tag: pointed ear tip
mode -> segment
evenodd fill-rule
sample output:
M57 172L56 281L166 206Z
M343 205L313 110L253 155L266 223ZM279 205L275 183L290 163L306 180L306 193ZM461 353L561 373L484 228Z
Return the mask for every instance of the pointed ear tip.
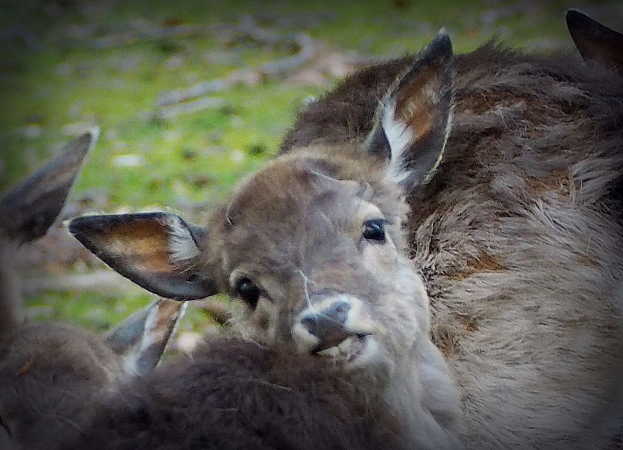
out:
M95 125L88 129L85 134L89 135L92 143L95 143L98 139L100 135L101 130L99 126Z
M79 234L82 229L81 217L79 217L70 220L66 222L66 226L68 230L71 234L75 236L75 235Z
M90 224L91 225L95 216L80 216L66 221L67 225L66 225L68 230L72 235L76 236L83 233L90 228Z
M576 8L569 8L568 10L567 8L565 15L567 18L572 17L578 17L587 16L587 14L583 13L583 12Z
M438 32L431 45L435 51L444 54L449 55L453 55L453 48L452 41L445 27L442 27Z
M572 27L576 28L589 26L596 21L587 14L578 9L571 8L566 11L565 17L568 28Z
M81 135L76 139L79 141L85 142L86 145L80 149L86 154L94 147L98 140L100 135L100 131L101 131L99 126L93 126L87 130Z

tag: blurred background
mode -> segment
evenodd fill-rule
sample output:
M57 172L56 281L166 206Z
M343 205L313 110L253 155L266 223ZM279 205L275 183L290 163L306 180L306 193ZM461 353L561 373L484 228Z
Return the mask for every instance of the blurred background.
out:
M108 213L168 209L197 223L226 196L236 181L276 153L280 140L294 120L297 110L354 70L377 61L417 51L431 39L442 25L450 32L457 53L470 51L494 37L510 46L545 52L561 49L573 51L564 23L564 11L571 7L581 9L612 28L623 31L623 1L476 0L472 1L389 0L367 1L186 1L130 1L1 1L0 32L0 97L4 106L0 112L0 191L34 170L70 139L95 124L103 130L97 145L89 157L64 214L64 219L88 212ZM37 320L61 319L103 331L152 300L151 296L113 273L74 242L59 223L44 239L24 249L19 261L30 319ZM205 330L219 331L213 316L196 302L179 329L176 348L189 351Z

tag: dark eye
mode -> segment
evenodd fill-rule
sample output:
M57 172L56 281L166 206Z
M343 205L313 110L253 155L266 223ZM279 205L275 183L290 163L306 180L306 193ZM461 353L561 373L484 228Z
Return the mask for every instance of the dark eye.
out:
M258 287L248 278L240 278L236 283L236 292L239 297L248 304L251 308L255 309L260 296L260 291Z
M371 240L381 242L385 242L385 232L384 228L385 222L383 219L375 219L364 222L363 227L363 237L368 240Z

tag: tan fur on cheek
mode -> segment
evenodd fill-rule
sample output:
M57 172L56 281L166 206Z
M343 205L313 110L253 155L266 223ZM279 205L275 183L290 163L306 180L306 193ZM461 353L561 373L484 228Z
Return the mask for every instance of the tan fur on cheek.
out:
M399 259L397 250L389 236L384 244L372 243L363 242L363 264L371 273L378 274L382 274L385 276L390 276L397 267L399 263Z
M244 338L260 342L264 344L271 344L275 342L277 332L278 318L278 310L272 302L264 298L259 299L256 309L252 310L241 301L236 301L237 305L234 312L234 317L232 321L233 328Z

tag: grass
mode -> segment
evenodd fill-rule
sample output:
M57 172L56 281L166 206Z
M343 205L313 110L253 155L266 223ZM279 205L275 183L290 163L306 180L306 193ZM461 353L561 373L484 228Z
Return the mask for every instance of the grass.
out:
M223 199L241 176L259 167L264 160L275 154L280 140L308 96L317 96L337 80L331 80L326 87L268 81L252 87L236 87L214 95L225 100L226 106L165 120L155 120L147 115L162 92L192 85L198 81L222 77L241 67L254 67L287 54L285 49L246 44L224 45L213 32L187 38L140 41L116 48L96 49L83 44L97 36L125 31L139 19L160 26L169 23L193 24L238 23L242 12L258 17L267 27L284 31L298 31L306 20L311 24L305 30L314 38L328 43L333 47L381 57L394 56L419 49L444 25L451 33L457 52L469 51L497 34L511 45L532 45L541 42L568 40L562 19L564 8L578 5L556 0L524 14L515 2L409 1L311 2L271 2L269 11L264 3L237 0L228 2L196 1L105 2L98 8L70 7L51 19L41 2L17 2L2 24L21 23L33 29L40 40L36 48L11 47L1 65L3 71L0 94L5 106L0 113L0 144L3 150L1 187L5 187L25 175L51 154L81 126L97 123L104 131L80 178L74 195L78 197L95 190L105 193L107 211L164 208L177 208L189 202L214 204ZM57 318L71 321L102 331L151 299L147 293L120 298L98 294L49 292L27 300L33 316L42 319ZM70 39L69 29L95 29L95 35L82 39ZM198 329L206 319L199 313L191 314L186 326ZM130 156L140 163L134 166L120 164Z

